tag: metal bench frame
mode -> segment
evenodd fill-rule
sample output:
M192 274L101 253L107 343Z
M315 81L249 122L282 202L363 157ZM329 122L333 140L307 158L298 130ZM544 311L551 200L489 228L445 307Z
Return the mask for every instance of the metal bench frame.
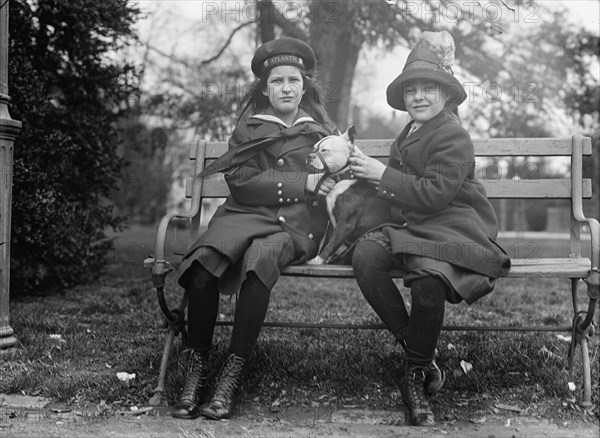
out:
M445 326L444 330L570 331L572 336L568 357L569 368L572 372L578 345L581 353L584 395L580 405L586 409L591 408L591 370L588 346L589 337L595 333L594 315L600 295L600 274L599 270L600 250L600 226L598 220L584 217L582 199L591 197L591 180L582 178L582 157L592 155L591 138L576 135L570 138L538 138L480 139L474 140L476 157L512 157L535 156L571 157L571 177L560 179L503 179L483 180L489 198L571 199L570 238L570 254L564 258L514 259L512 268L505 278L570 278L573 307L572 325L568 327L481 327ZM169 356L174 338L180 333L185 337L185 311L188 296L184 294L179 306L172 310L167 305L164 292L166 274L177 268L165 258L165 244L167 229L172 219L181 218L190 220L190 241L194 241L201 232L200 224L202 200L209 198L222 198L230 194L221 173L205 179L197 177L204 167L227 150L227 143L200 141L191 147L189 158L195 162L194 177L189 179L186 186L186 197L192 198L188 212L167 214L160 222L156 233L155 254L145 261L145 267L151 270L159 304L166 317L169 331L164 346L158 384L150 401L151 406L164 403L164 391ZM339 265L297 265L286 267L282 274L288 276L331 278L354 278L352 267ZM387 162L392 140L357 140L357 145L366 154ZM280 322L271 322L264 325L274 327L373 329L384 328L383 325L330 324L326 323L315 324ZM581 246L581 231L584 224L589 228L591 239L591 258L582 257ZM581 279L586 283L589 302L587 310L580 309L578 303ZM231 321L218 323L222 325L232 325Z

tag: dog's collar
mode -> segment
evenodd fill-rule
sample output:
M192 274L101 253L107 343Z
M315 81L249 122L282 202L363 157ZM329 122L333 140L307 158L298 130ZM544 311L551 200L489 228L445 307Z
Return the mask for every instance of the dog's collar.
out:
M351 172L345 171L350 169L350 160L341 168L337 172L332 172L322 154L318 151L316 151L315 154L319 159L323 165L324 173L317 183L314 192L317 195L324 181L329 177L333 177L337 183L344 179L349 179L354 178ZM313 205L317 206L319 201L315 201Z
M323 164L324 175L323 179L329 176L338 176L341 174L345 173L345 170L349 168L350 164L350 163L349 159L344 166L337 171L336 172L332 172L323 156L320 151L318 151L318 150L313 153L320 159L322 166Z

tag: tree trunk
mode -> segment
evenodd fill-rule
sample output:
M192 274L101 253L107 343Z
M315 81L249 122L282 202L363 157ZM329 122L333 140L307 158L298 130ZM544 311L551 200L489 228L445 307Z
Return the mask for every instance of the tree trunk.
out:
M347 127L349 116L352 84L359 53L364 40L360 30L356 24L361 5L357 2L340 2L324 3L314 1L311 6L310 41L317 57L318 74L317 79L320 84L326 110L331 118L342 130Z
M267 0L263 1L258 1L258 28L260 43L263 44L274 39L275 37L274 27L275 23L274 14L274 6L271 0Z

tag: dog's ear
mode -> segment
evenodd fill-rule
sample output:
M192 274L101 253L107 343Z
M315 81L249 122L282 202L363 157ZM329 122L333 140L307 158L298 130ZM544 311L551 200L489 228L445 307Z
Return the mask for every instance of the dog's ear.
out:
M347 134L348 137L350 142L354 145L354 141L356 133L356 129L354 125L351 125L348 129L346 134Z

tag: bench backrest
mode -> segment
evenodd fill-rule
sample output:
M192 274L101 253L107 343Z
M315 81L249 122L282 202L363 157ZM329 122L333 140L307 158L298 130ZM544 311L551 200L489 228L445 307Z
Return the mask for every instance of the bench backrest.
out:
M572 204L571 213L571 256L580 256L580 226L573 216L573 212L582 210L582 199L592 197L592 181L582 177L582 164L583 156L592 154L591 138L577 135L572 137L562 138L509 138L473 139L476 158L480 157L482 161L475 164L481 169L481 180L489 198L512 199L570 199ZM539 178L538 168L532 163L520 173L525 175L525 179L507 177L507 172L497 165L493 157L508 159L520 157L570 157L570 175L563 178ZM230 193L222 174L215 174L206 179L190 178L186 181L186 197L194 199L198 212L192 221L192 234L199 228L201 200L205 198L224 198ZM198 144L191 146L190 159L195 161L196 176L204 167L227 151L227 142L208 142L201 139ZM366 154L386 163L393 140L357 140L356 144Z

